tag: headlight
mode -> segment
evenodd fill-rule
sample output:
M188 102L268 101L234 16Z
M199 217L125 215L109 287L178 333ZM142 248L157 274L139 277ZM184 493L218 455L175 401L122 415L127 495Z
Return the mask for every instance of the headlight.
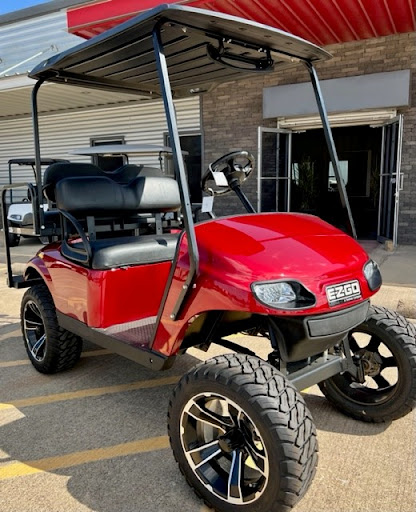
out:
M381 286L382 282L381 274L379 268L377 264L374 260L370 260L363 266L363 272L368 284L369 288L373 291L377 289Z
M300 309L309 307L315 304L315 297L299 283L294 281L275 281L277 282L255 283L252 284L252 291L257 300L267 306L279 309Z
M10 215L10 217L11 219L19 221L22 220L22 216L17 214L14 214Z

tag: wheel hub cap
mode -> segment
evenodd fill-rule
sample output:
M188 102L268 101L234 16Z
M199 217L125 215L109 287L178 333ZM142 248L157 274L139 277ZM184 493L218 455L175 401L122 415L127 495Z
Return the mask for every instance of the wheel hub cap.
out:
M363 349L358 351L356 355L359 356L362 362L365 374L371 377L376 376L381 372L382 366L382 359L380 355L376 352L371 352L367 350Z
M243 449L245 444L245 440L242 432L239 429L235 428L228 431L226 435L220 437L219 442L219 446L224 453L230 453L238 449Z

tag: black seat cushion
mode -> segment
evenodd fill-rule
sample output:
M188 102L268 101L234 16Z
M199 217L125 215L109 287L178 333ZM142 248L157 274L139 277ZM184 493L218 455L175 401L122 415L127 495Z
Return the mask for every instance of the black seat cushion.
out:
M105 176L105 173L95 165L87 163L61 163L55 163L49 166L45 171L43 181L43 190L46 197L52 202L56 202L55 191L56 184L61 180L66 178L75 176L80 177L82 176L95 177Z
M55 189L58 182L66 178L87 177L107 177L120 184L126 184L139 176L145 176L162 177L164 176L160 169L148 167L142 165L126 164L112 172L105 172L95 165L88 163L84 163L63 161L50 165L45 171L43 182L43 188L45 196L52 202L56 202Z
M125 184L129 182L139 176L143 176L164 177L163 173L159 168L146 167L142 165L126 164L119 168L114 171L104 173L110 178L118 183L122 183Z
M173 234L153 235L146 235L139 237L123 237L97 240L90 243L92 255L92 260L90 264L93 269L102 270L125 266L156 263L173 260L180 233ZM70 243L69 247L79 250L83 250L83 245L80 241L75 243ZM72 260L71 253L65 248L69 246L62 245L62 249L65 256Z
M167 212L179 210L181 205L179 190L177 182L173 178L165 177L140 176L126 184L116 183L107 177L73 177L60 180L56 187L56 202L58 209L70 212L74 215L95 215L113 212Z

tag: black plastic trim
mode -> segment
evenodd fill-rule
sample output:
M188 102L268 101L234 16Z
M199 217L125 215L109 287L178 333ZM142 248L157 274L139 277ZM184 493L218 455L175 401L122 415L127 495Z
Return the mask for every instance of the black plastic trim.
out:
M113 352L153 370L167 370L172 366L176 356L168 357L144 347L138 347L129 345L117 339L96 330L77 320L57 311L57 317L59 325L63 328L91 342L108 349Z

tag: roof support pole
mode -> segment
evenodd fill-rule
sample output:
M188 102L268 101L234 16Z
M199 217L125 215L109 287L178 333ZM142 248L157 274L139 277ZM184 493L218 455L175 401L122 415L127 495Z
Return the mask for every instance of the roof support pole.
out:
M326 141L336 179L342 207L346 209L351 233L353 238L357 239L355 225L351 210L345 185L341 175L339 161L326 109L317 73L311 61L304 61L305 64L309 72L317 103L318 109L321 119L324 131Z
M178 181L182 205L182 209L187 239L190 264L189 272L178 299L170 315L172 320L175 320L179 314L188 294L192 288L193 281L198 272L199 262L199 255L195 233L192 211L183 155L181 148L176 115L172 92L168 73L168 69L161 36L160 27L158 24L154 29L152 36L160 85L166 114L169 134L172 148L176 179ZM167 292L170 287L173 276L173 271L171 275L166 287L164 299L167 297Z
M32 120L34 140L35 165L36 181L36 188L37 190L36 197L32 199L34 218L34 229L36 234L40 234L40 230L44 223L44 214L43 209L40 208L42 196L42 183L41 160L40 146L39 123L37 100L37 97L40 86L44 83L44 79L39 79L33 87L31 99L32 103ZM43 207L43 200L42 205Z

